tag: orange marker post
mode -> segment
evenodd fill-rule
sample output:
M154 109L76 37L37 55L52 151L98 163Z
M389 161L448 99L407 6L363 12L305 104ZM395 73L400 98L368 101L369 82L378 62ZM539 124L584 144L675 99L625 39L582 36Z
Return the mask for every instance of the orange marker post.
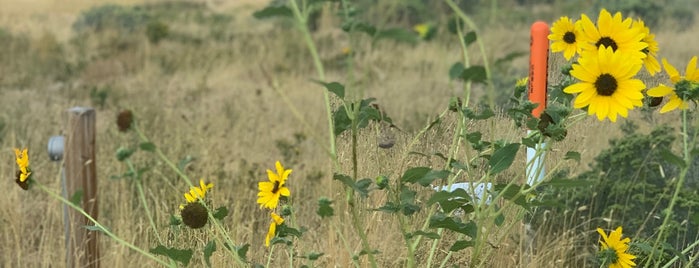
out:
M531 25L530 54L530 60L528 86L528 97L531 102L539 104L532 112L532 115L538 118L545 108L547 99L547 74L549 47L548 34L549 36L549 27L545 22L537 21Z
M546 106L547 98L547 80L548 54L549 40L548 42L549 28L545 22L538 21L531 25L530 54L530 63L528 87L528 97L531 102L539 105L531 111L533 116L539 118ZM533 186L537 185L544 180L545 170L544 160L545 156L545 143L541 143L534 148L527 148L527 160L526 173L528 185Z

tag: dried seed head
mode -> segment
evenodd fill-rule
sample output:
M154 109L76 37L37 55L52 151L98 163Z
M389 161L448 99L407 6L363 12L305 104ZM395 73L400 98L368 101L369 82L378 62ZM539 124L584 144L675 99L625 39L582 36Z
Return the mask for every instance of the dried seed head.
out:
M133 124L133 115L131 111L129 110L123 110L118 114L117 119L117 124L119 131L124 132L128 131L131 127L132 122Z
M196 229L201 228L207 224L208 218L208 212L206 208L201 204L197 202L193 203L189 203L184 206L181 211L181 215L183 223L191 228Z

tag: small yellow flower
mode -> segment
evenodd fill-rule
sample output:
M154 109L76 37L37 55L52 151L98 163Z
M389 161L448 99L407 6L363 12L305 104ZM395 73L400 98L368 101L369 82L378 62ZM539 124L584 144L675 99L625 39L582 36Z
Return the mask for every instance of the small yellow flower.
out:
M618 227L615 231L611 231L608 236L601 228L597 228L598 233L600 234L602 239L599 241L601 244L601 252L604 253L605 257L609 256L611 257L605 259L605 263L609 264L609 268L629 268L637 265L632 261L637 257L626 252L629 247L630 238L626 238L622 239L622 227Z
M642 50L647 56L644 60L644 66L651 76L653 76L661 70L661 66L656 57L659 50L658 44L655 40L655 35L651 33L649 28L645 26L643 21L640 19L634 22L633 27L637 28L640 32L644 34L644 38L640 40L648 45L648 47Z
M519 79L516 81L516 85L514 86L519 87L526 87L528 83L528 77L524 77L524 78Z
M17 178L16 177L16 182L22 189L27 190L29 186L28 180L32 173L29 167L28 149L26 148L20 151L19 149L15 148L14 150L16 158L16 163L19 169L16 174Z
M421 23L414 26L413 29L420 37L420 38L425 39L427 36L430 30L430 25L425 23Z
M677 109L683 110L688 108L688 100L681 99L677 94L675 88L667 86L663 84L660 84L656 87L652 88L647 91L647 95L654 97L669 97L669 101L661 108L660 113L665 113ZM662 60L665 71L669 75L671 82L675 85L682 83L684 81L692 83L699 83L699 72L696 67L697 61L697 56L692 57L687 66L685 72L685 76L681 76L675 67L668 63L668 62L664 57Z
M551 33L548 37L548 39L554 42L551 45L551 52L563 52L565 59L569 60L574 56L582 51L582 47L580 44L580 38L582 31L580 21L574 22L569 18L563 15L558 21L554 22L551 28Z
M276 227L282 224L283 224L284 220L282 217L273 212L271 213L272 221L265 239L265 246L269 248L270 240L275 236L276 232Z
M630 18L623 19L621 13L617 12L612 16L605 8L600 11L596 26L585 13L581 15L581 21L582 33L580 36L580 44L584 50L592 51L596 52L601 47L611 48L615 52L629 53L632 58L645 59L647 55L641 51L648 48L648 43L642 41L645 35L636 27L631 27L632 19Z
M213 188L213 183L211 183L205 184L203 180L204 179L200 179L200 186L198 187L191 187L190 192L184 194L184 196L188 203L198 202L197 201L197 200L205 198L206 194L208 190L209 189Z
M259 182L258 185L259 192L257 202L261 207L265 207L271 209L275 209L278 205L279 200L281 196L290 196L290 190L285 186L285 182L292 171L291 169L285 169L278 160L275 164L276 168L276 173L268 169L267 172L269 181L265 182Z

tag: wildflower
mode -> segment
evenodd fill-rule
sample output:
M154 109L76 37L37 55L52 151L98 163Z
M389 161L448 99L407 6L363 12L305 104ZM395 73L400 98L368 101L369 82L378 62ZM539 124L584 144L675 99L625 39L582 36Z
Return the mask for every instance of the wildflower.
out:
M276 173L268 169L267 172L269 180L268 182L259 182L258 185L259 190L257 202L261 207L265 207L271 209L275 209L277 206L281 196L289 197L290 193L289 189L285 186L285 182L292 171L291 169L285 169L278 160L275 164L276 168Z
M668 62L664 57L662 60L664 68L670 79L676 88L673 88L660 83L657 87L652 88L647 91L647 95L654 97L669 97L669 101L661 108L660 113L665 113L677 109L683 110L688 108L688 102L692 94L692 91L696 91L697 89L696 83L699 83L699 71L696 70L697 56L692 57L687 66L685 72L685 76L681 76L675 67L668 63ZM679 90L680 95L677 94Z
M15 147L14 151L16 156L16 163L19 169L16 173L16 182L22 189L27 190L29 186L29 179L31 175L31 171L29 167L28 149L26 148L21 151Z
M579 42L582 31L581 29L580 21L574 22L569 18L564 16L554 23L551 29L551 33L547 38L552 41L551 48L552 52L563 52L565 59L570 60L576 53L579 54L582 49Z
M597 118L601 121L608 117L612 122L616 122L617 114L627 118L629 110L643 105L643 95L641 91L645 88L645 84L640 80L631 78L642 68L642 59L632 57L628 54L614 52L612 48L602 47L595 51L583 51L578 63L574 64L570 74L581 81L565 88L564 93L579 93L574 102L574 108L588 107L588 115L596 114Z
M425 23L421 23L414 26L413 29L418 35L421 39L425 40L429 40L434 36L435 30L430 24Z
M133 115L131 111L129 110L123 110L118 114L117 119L117 124L119 131L124 132L130 129L133 122Z
M199 182L200 186L191 187L190 191L184 194L187 203L180 205L180 211L183 223L188 226L195 229L205 226L208 221L208 211L206 207L198 201L204 199L208 190L214 187L212 183L205 184L202 178Z
M600 234L602 239L600 241L602 247L600 253L604 259L604 263L609 265L610 268L624 268L633 267L637 265L632 261L637 257L631 254L625 252L630 248L628 244L630 241L629 237L622 239L622 227L619 227L615 230L610 232L608 236L601 228L597 228L598 233Z
M526 87L528 84L528 77L524 77L520 79L519 78L516 82L516 85L514 86L519 87Z
M184 194L184 196L188 203L192 203L196 202L201 199L205 198L206 194L208 190L209 189L213 188L213 183L207 183L209 184L204 183L203 179L200 179L199 184L200 182L200 187L191 187L190 192Z
M650 29L644 25L643 21L639 19L632 25L645 35L641 41L649 45L641 51L647 56L644 59L644 66L651 76L653 76L661 70L660 64L656 57L659 50L658 44L655 40L655 35L650 33Z
M648 48L648 43L642 41L645 35L636 27L631 27L632 21L630 18L623 20L620 12L615 13L613 17L606 9L602 9L597 20L597 28L585 14L581 14L581 28L582 26L581 45L584 50L595 51L601 47L606 47L610 48L615 52L630 53L633 58L644 59L647 55L641 51Z
M276 227L282 224L283 224L284 220L282 217L273 212L271 213L272 221L265 239L265 246L269 248L270 240L275 236L276 232Z

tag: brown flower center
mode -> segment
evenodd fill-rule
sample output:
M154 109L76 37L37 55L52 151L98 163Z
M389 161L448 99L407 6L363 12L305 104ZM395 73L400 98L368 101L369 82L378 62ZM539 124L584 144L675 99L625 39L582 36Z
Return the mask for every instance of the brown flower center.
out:
M563 40L568 44L574 44L576 41L576 37L574 33L572 32L566 32L563 37Z
M608 37L601 37L595 44L595 46L599 48L602 45L606 47L611 48L614 50L612 51L616 51L618 47L617 44L612 38Z
M597 79L594 84L598 94L604 96L611 96L616 91L618 86L617 81L611 74L605 73L597 77Z

